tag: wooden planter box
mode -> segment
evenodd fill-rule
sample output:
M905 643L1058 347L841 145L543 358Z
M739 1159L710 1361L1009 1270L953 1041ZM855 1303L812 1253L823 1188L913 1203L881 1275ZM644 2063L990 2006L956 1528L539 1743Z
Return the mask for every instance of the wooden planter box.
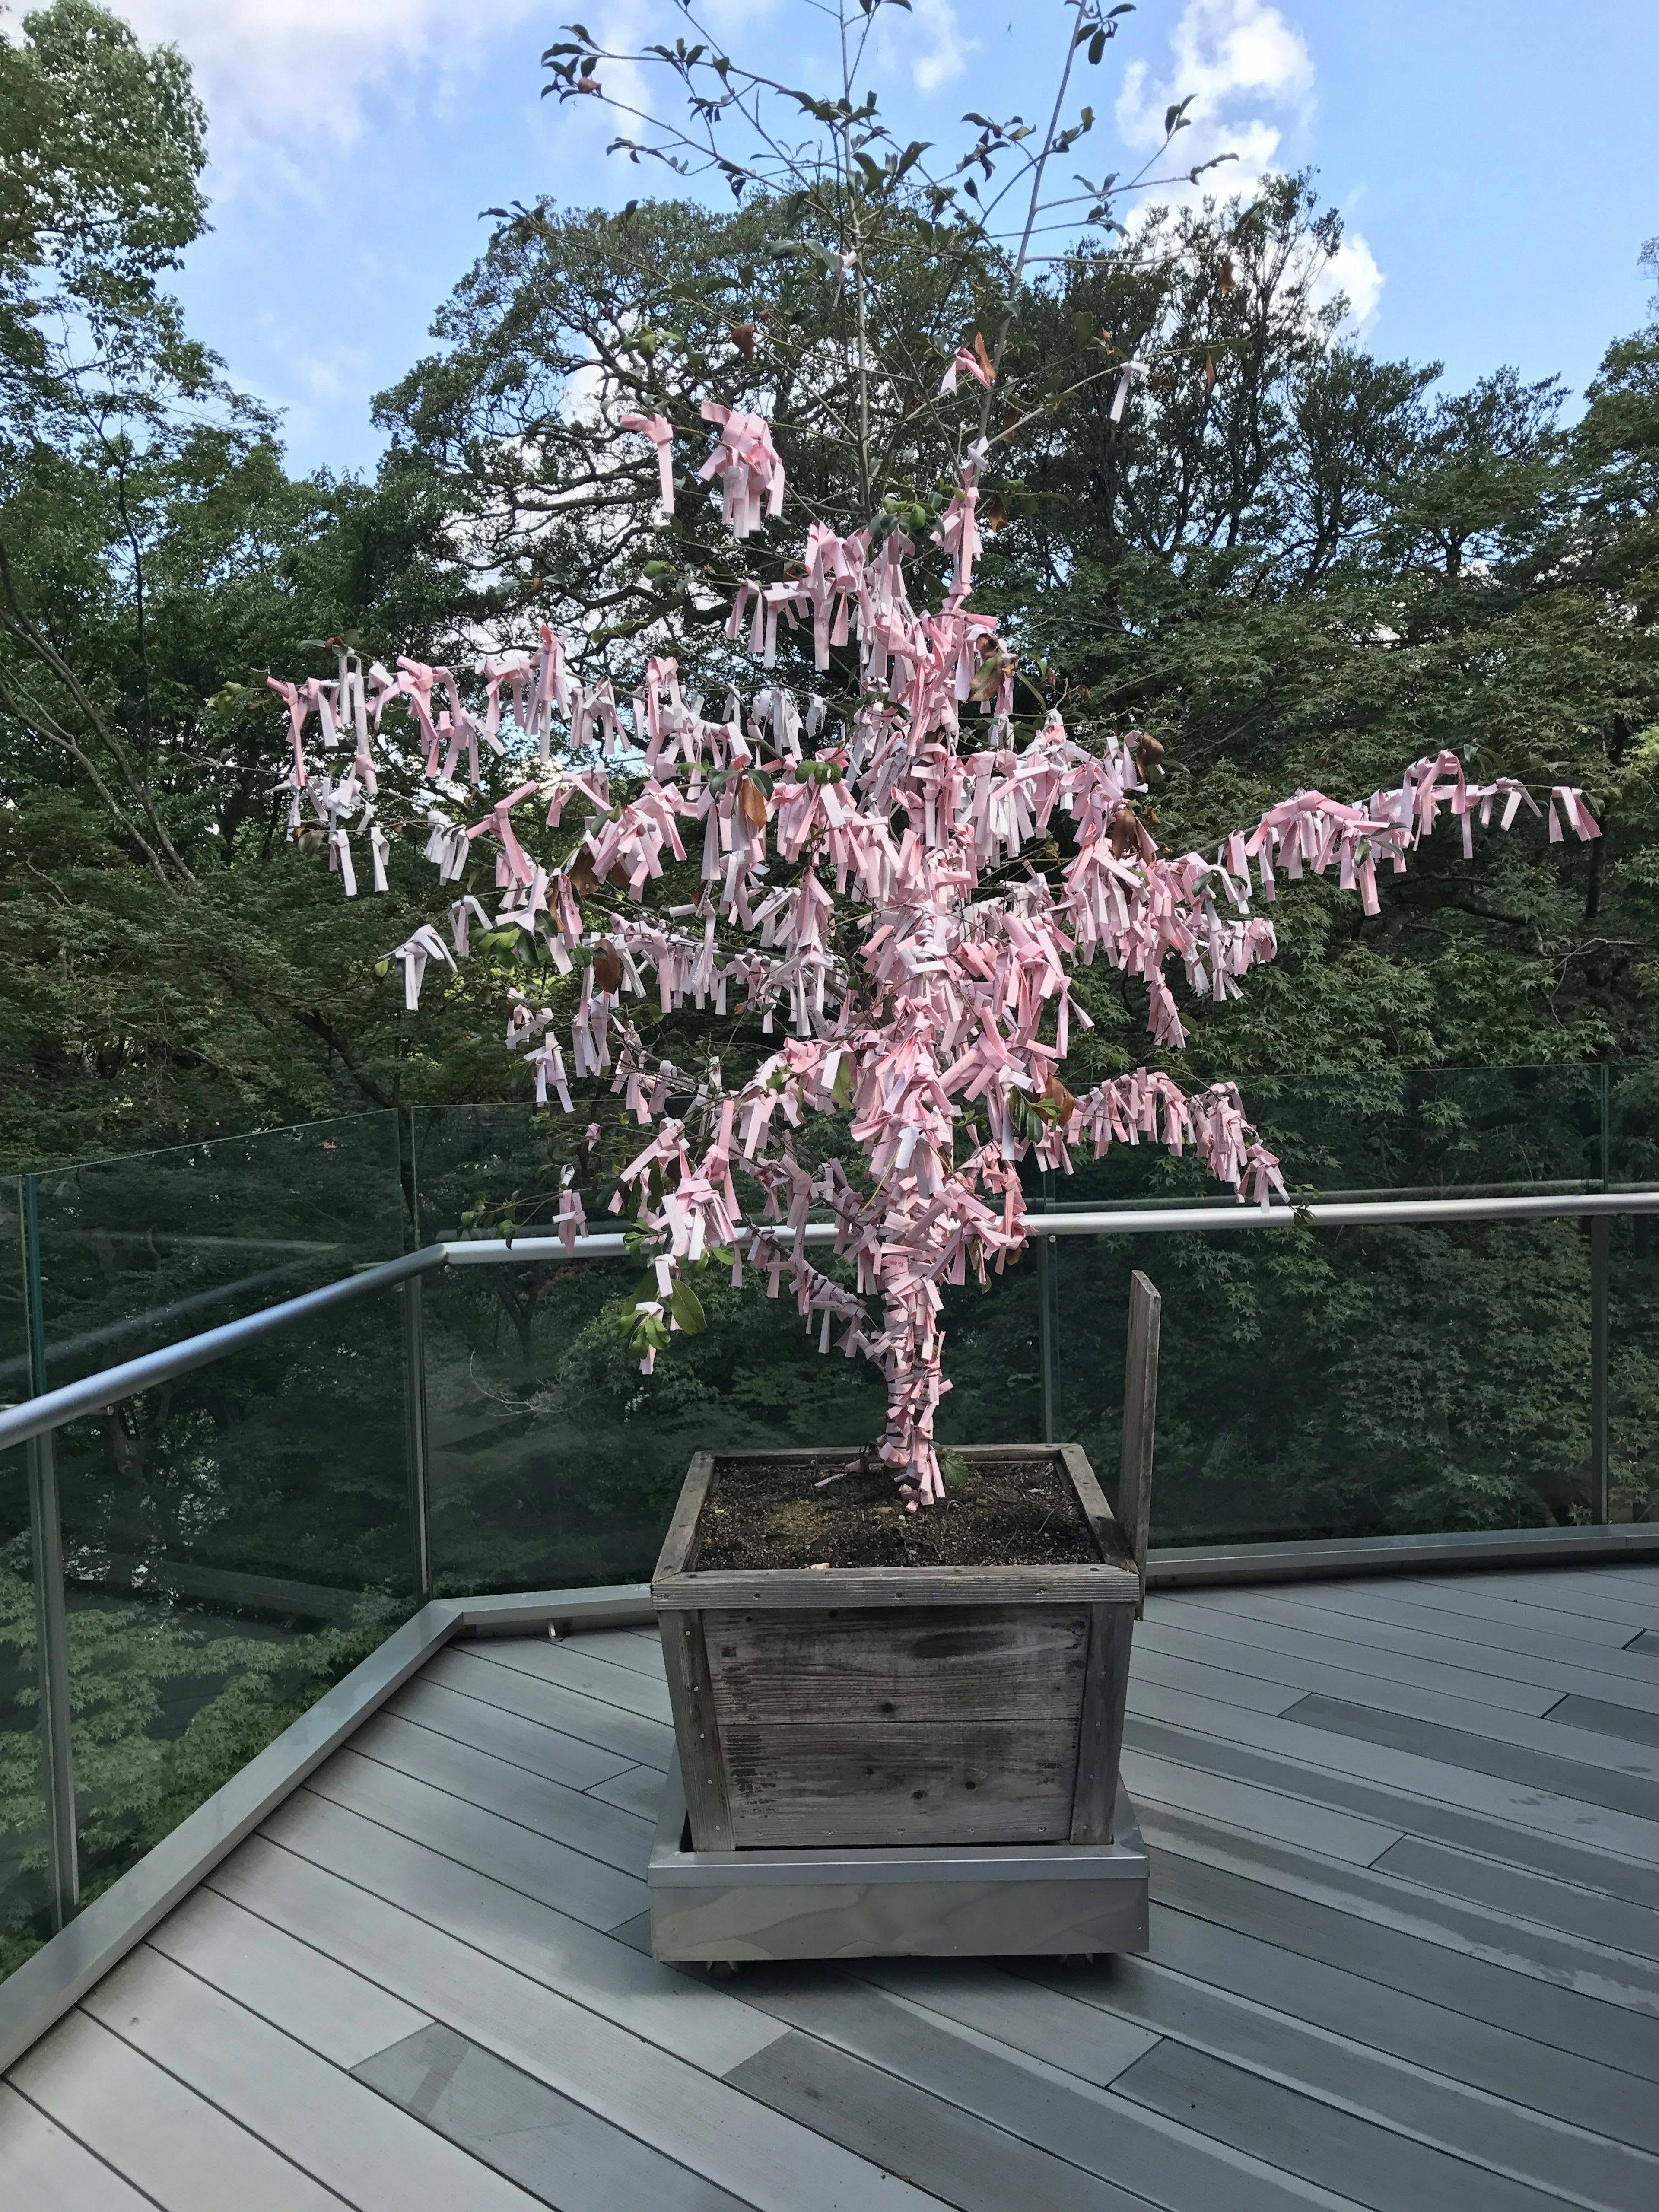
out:
M694 1850L1110 1843L1132 1631L1140 1597L1145 1530L1121 1530L1080 1449L1068 1444L966 1449L964 1459L1059 1461L1073 1486L1100 1549L1097 1563L1058 1566L699 1571L699 1523L718 1462L707 1453L694 1459L653 1579ZM773 1453L769 1461L827 1461L827 1452Z

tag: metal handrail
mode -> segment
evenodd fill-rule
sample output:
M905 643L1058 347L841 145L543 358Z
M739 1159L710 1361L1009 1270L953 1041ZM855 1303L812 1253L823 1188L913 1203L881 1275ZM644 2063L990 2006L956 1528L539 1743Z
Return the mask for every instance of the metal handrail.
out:
M0 1413L0 1450L12 1448L345 1303L404 1283L441 1266L463 1267L616 1259L625 1255L624 1233L617 1231L578 1236L568 1248L556 1236L526 1236L512 1239L447 1239L357 1271L349 1277L29 1399ZM1296 1227L1408 1226L1453 1221L1501 1221L1659 1212L1659 1189L1404 1200L1313 1201L1304 1206L1243 1205L1233 1207L1085 1208L1027 1216L1031 1237L1158 1234ZM836 1223L808 1222L803 1241L812 1249L834 1244ZM750 1243L763 1231L753 1224L739 1224L738 1236ZM786 1226L769 1224L781 1243L795 1241Z
M1030 1237L1103 1236L1296 1227L1407 1226L1462 1220L1506 1220L1659 1212L1659 1188L1640 1190L1407 1200L1312 1201L1305 1205L1163 1207L1088 1207L1026 1214ZM614 1258L625 1254L623 1232L578 1236L568 1248L556 1236L523 1236L512 1239L446 1239L441 1249L450 1266ZM814 1247L832 1244L838 1231L835 1222L813 1221L805 1226L805 1243ZM784 1224L766 1224L781 1243L793 1244L795 1236ZM739 1224L738 1236L750 1239L762 1231Z
M21 1444L85 1415L103 1411L118 1401L211 1362L260 1339L355 1299L395 1286L443 1262L446 1247L435 1245L363 1268L349 1277L31 1398L0 1413L0 1450Z

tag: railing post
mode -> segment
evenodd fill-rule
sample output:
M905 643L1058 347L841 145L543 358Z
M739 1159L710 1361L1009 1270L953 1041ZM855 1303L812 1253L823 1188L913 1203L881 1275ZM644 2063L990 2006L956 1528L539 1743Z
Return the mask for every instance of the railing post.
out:
M1609 1371L1609 1334L1610 1221L1607 1216L1593 1216L1589 1223L1591 1327L1589 1407L1591 1520L1598 1524L1609 1522L1611 1516Z
M1053 1237L1039 1232L1036 1238L1039 1310L1039 1352L1042 1442L1051 1443L1060 1441L1060 1415L1055 1339L1055 1297L1057 1287ZM1048 1212L1051 1205L1052 1176L1047 1170L1042 1174L1042 1210Z
M70 1723L71 1706L61 1522L53 1434L50 1431L32 1439L27 1446L36 1627L36 1669L45 1788L52 1923L59 1930L77 1914L79 1903L76 1813ZM37 1178L33 1173L21 1178L21 1219L31 1395L40 1396L47 1388Z
M431 1598L428 1464L428 1438L424 1378L422 1279L416 1274L404 1284L404 1394L415 1596L418 1604L425 1605Z
M1589 1416L1590 1435L1590 1510L1592 1522L1604 1525L1611 1521L1610 1374L1610 1219L1605 1215L1592 1216L1589 1225L1591 1322ZM1603 1193L1610 1189L1610 1072L1605 1062L1600 1069L1600 1115L1601 1186Z

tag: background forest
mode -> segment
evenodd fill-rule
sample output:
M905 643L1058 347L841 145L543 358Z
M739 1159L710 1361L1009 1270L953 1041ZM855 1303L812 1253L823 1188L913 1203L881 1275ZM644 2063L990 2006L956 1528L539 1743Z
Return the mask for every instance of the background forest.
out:
M290 475L276 423L190 335L167 276L203 225L204 119L184 64L86 0L58 0L0 40L0 1168L12 1174L176 1146L171 1165L43 1176L50 1336L194 1296L214 1278L198 1248L140 1249L143 1228L287 1235L324 1276L545 1185L546 1139L499 1032L505 963L477 958L410 1017L384 956L434 910L431 870L395 845L389 894L349 902L272 790L283 719L263 678L331 671L324 639L464 665L553 620L623 693L666 623L686 663L720 678L731 578L699 509L660 524L650 448L595 464L595 367L673 415L686 451L699 388L772 415L799 514L937 505L936 458L896 430L861 482L799 398L848 312L796 193L758 185L734 203L643 197L620 216L547 204L505 212L434 324L434 349L376 403L388 447L374 477ZM926 387L976 329L1006 329L981 604L1000 612L1030 702L1058 704L1075 735L1135 725L1163 744L1158 842L1200 848L1298 786L1355 798L1447 746L1477 775L1583 786L1605 832L1589 847L1534 834L1428 848L1370 921L1325 882L1303 883L1273 909L1282 949L1235 1004L1190 1007L1184 1081L1233 1078L1295 1185L1334 1188L1650 1176L1659 999L1659 320L1611 341L1588 394L1492 370L1468 392L1358 345L1323 278L1342 228L1305 177L1183 206L1095 252L1021 269L890 162L865 262L884 347ZM1587 1512L1589 1322L1584 1238L1563 1224L1368 1237L1066 1244L952 1316L951 1437L1035 1434L1039 1336L1052 1332L1062 1424L1110 1469L1127 1270L1148 1265L1167 1299L1158 1525L1161 1540L1569 1521ZM66 1539L79 1584L76 1723L91 1887L112 1875L395 1618L410 1588L395 1314L88 1423L65 1447ZM799 1342L791 1313L716 1294L708 1332L641 1384L615 1326L611 1272L523 1267L447 1285L427 1321L437 1586L538 1586L639 1574L691 1448L873 1434L879 1392ZM16 1469L0 1479L0 1729L21 1930L33 1913L27 1517ZM1650 1247L1628 1233L1615 1251L1615 1491L1621 1512L1646 1512L1658 1377ZM162 1559L345 1593L332 1613L228 1624L186 1601L132 1603ZM1072 1088L1148 1060L1144 985L1087 970L1094 1029L1067 1063ZM1132 1158L1080 1173L1067 1198L1198 1188L1182 1166ZM210 1141L337 1118L261 1150ZM1152 364L1115 420L1117 362Z

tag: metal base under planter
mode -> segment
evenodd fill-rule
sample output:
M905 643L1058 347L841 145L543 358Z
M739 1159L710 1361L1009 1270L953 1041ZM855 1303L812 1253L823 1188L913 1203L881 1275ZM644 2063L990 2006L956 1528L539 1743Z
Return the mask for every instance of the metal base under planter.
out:
M751 1849L699 1853L690 1848L685 1797L677 1754L668 1771L647 1875L653 1952L659 1960L709 1963L884 1956L1015 1956L1146 1952L1149 1938L1149 1864L1133 1806L1119 1782L1112 1843L871 1849Z

